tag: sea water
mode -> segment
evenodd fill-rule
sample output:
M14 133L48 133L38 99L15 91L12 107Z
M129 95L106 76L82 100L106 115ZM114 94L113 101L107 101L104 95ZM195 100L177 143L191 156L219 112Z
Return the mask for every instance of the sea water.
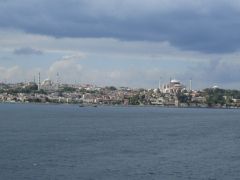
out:
M223 180L240 179L240 109L194 109L150 107L79 107L75 105L45 105L23 104L0 104L0 180L73 180L77 179L84 180L149 180L153 179L160 180L183 180L190 179Z

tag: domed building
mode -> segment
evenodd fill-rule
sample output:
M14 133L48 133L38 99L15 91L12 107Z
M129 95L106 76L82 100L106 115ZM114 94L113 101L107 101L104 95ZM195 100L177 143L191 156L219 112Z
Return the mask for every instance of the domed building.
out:
M55 90L56 88L56 87L53 82L54 81L49 80L51 79L46 79L41 83L41 87L40 88L47 91Z
M162 85L160 89L161 92L164 93L176 94L176 93L180 92L186 88L179 80L173 79L171 80L169 80L171 81L167 84Z
M45 79L41 84L41 86L52 86L53 84L53 82L49 79Z

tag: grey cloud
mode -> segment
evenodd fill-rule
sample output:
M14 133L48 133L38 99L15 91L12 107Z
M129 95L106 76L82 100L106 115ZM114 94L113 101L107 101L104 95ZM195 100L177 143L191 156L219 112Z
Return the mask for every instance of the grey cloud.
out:
M220 61L216 62L210 63L208 67L202 70L206 71L205 72L205 76L207 76L207 78L212 80L223 84L232 83L239 83L239 79L240 73L239 68L240 70L240 64L238 63L229 63L225 61Z
M204 63L200 63L189 66L188 70L182 74L178 76L186 80L191 78L194 82L194 86L197 88L211 87L214 85L218 85L223 88L238 88L240 87L239 82L240 70L239 72L240 66L239 62L228 62L227 60L219 59L209 60L211 61Z
M8 1L0 1L0 27L7 28L14 28L22 30L26 32L52 36L59 38L66 37L95 37L99 38L104 37L130 41L168 41L177 48L187 50L193 50L208 53L224 53L236 51L240 48L239 39L240 23L239 19L240 13L239 7L235 1L230 2L222 0L206 1L198 2L186 0L174 1L158 0L128 1L124 0L120 2L116 0L109 1L103 0L99 1L95 0L53 0L49 1L45 0L40 1L34 0L23 0L20 2L16 0L10 0Z
M7 61L12 60L12 58L5 56L1 56L0 59L2 61Z
M17 55L42 55L43 53L43 51L36 49L28 47L22 47L24 48L15 49L13 53Z

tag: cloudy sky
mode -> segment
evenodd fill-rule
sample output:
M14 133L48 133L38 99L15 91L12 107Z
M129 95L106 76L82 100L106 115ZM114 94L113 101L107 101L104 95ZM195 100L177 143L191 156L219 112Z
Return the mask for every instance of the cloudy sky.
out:
M42 79L49 78L56 81L56 74L59 73L62 82L81 83L88 83L102 86L107 85L156 88L160 77L162 82L168 81L170 77L178 79L187 85L189 80L193 78L193 87L197 89L217 85L224 88L240 89L240 1L234 0L113 0L0 0L0 82L7 82L32 81L39 71L42 75Z

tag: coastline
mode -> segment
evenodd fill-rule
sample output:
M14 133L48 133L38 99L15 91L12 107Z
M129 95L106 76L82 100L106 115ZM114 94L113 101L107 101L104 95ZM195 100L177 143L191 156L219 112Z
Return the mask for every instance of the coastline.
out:
M164 108L181 109L240 109L240 107L228 107L222 106L224 107L212 106L211 107L209 106L204 107L200 106L172 106L154 105L123 105L103 104L87 104L69 103L56 103L48 102L44 103L38 102L0 102L0 104L11 104L28 105L26 104L33 105L53 105L61 106L64 105L73 106L77 106L80 108L84 108L91 107L89 108L96 107L121 107L125 108L140 107L144 108L145 107L160 108ZM82 105L84 106L81 106Z

